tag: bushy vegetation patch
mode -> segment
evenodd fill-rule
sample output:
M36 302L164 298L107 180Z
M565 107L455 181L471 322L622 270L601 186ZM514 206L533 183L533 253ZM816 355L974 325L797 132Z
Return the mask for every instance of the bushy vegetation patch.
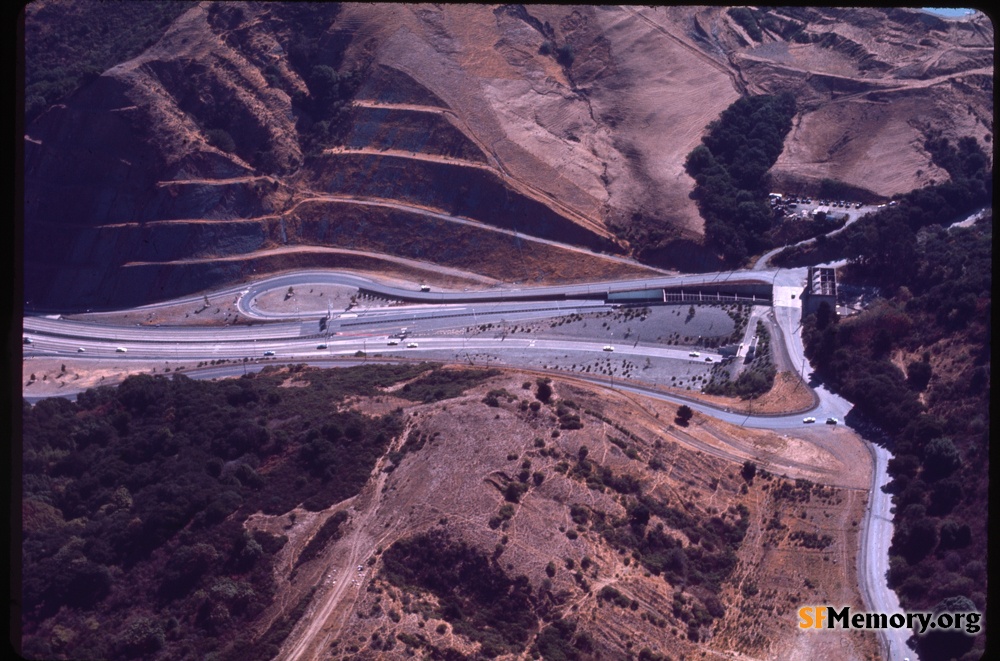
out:
M301 504L316 511L357 493L404 424L401 410L375 418L335 407L345 396L378 395L384 387L426 372L428 365L370 366L333 370L267 368L258 375L217 382L195 380L182 376L131 376L116 388L105 387L81 393L77 402L52 398L23 408L23 568L24 639L26 653L37 658L106 658L114 656L153 658L190 655L244 658L235 651L251 644L249 622L270 603L274 593L272 558L286 540L261 532L246 534L242 524L250 513L282 514ZM337 535L342 518L334 516L304 553L306 559ZM289 378L308 382L308 387L281 388ZM85 625L88 617L102 623L98 629Z
M575 621L558 618L552 621L549 625L542 629L532 646L531 651L547 661L582 661L593 658L598 658L593 655L595 645L591 636L586 632L577 632L577 625Z
M695 194L701 214L705 221L706 236L729 263L739 263L755 252L770 247L765 238L772 225L772 213L767 198L770 185L769 170L782 151L784 139L791 127L791 121L796 111L794 97L788 93L776 96L766 95L740 98L710 124L701 144L688 155L685 166L688 174L696 180Z
M748 8L741 7L739 8L731 8L726 11L747 33L755 42L761 42L763 34L752 13Z
M456 397L460 395L470 388L499 374L499 370L451 369L436 369L407 384L403 388L396 392L397 396L414 401L428 403Z
M382 576L392 584L403 589L431 592L437 599L439 605L434 614L448 621L455 632L481 644L481 653L492 658L500 654L521 652L538 626L528 579L523 576L511 578L482 551L450 536L444 531L437 529L430 532L396 542L385 551L382 557Z
M869 225L874 243L856 247L863 257L848 278L872 277L890 294L857 316L841 320L830 314L809 316L803 323L803 338L808 356L828 386L854 402L863 426L886 441L894 455L888 466L895 509L889 581L907 610L930 610L947 598L969 598L981 612L985 607L986 512L987 508L991 337L991 228L989 221L967 228L929 227L912 233L908 211L938 207L920 202L938 194L925 188L923 194L893 208L888 216L877 216L899 231L891 238ZM968 659L982 653L981 635L974 640ZM908 355L905 373L895 356ZM897 262L889 258L897 249L903 251ZM891 241L903 242L903 246L891 247Z
M726 367L720 364L713 369L709 382L702 390L707 394L728 396L750 399L762 396L772 389L776 375L776 368L772 360L770 334L762 322L758 321L756 352L749 366L741 372L735 380L731 380Z

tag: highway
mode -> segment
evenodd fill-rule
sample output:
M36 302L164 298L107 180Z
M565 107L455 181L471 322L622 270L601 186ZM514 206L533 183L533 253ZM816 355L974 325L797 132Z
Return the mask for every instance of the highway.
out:
M604 300L611 293L647 289L730 285L738 283L771 285L773 293L770 308L754 306L750 326L761 318L771 329L779 348L775 361L809 378L800 331L801 296L806 277L806 269L767 270L762 261L753 270L684 275L542 287L497 288L475 291L421 291L419 286L404 288L345 273L325 271L305 271L264 278L253 283L216 292L212 296L234 296L239 310L253 324L218 327L143 326L115 326L48 316L29 316L24 319L25 356L71 357L82 361L217 360L290 363L343 360L362 355L474 363L478 360L507 367L541 370L599 359L657 361L706 371L706 358L715 363L724 357L715 351L637 341L609 345L607 338L508 334L506 326L592 312L612 312L619 307ZM892 531L890 497L879 488L887 481L888 454L884 449L872 447L874 474L858 562L859 585L867 610L900 613L897 596L885 584ZM315 285L334 285L355 288L373 296L412 304L342 311L300 310L295 314L261 310L256 303L266 293ZM571 376L647 396L684 403L701 412L742 426L785 431L803 428L803 412L792 415L747 416L656 389L657 382L640 371L626 381L575 373ZM842 424L853 405L820 386L815 388L815 406L807 412L821 427L827 418L837 418ZM917 658L904 644L908 633L891 630L881 636L885 659ZM468 328L494 324L489 333L468 333ZM743 345L754 335L749 327ZM136 309L145 310L166 305L159 304Z

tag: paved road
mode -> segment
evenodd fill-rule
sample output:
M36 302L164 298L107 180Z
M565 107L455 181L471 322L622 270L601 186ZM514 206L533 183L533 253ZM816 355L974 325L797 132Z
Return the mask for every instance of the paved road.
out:
M461 331L451 336L431 335L446 328L463 329L484 320L510 322L611 309L604 301L608 293L664 287L761 283L773 285L773 304L769 313L761 315L779 340L777 361L798 368L805 379L810 378L800 332L800 297L805 281L805 269L756 270L660 277L571 285L474 291L424 291L396 287L348 274L312 270L267 278L245 287L218 292L237 297L240 310L246 316L282 318L249 326L200 328L186 327L123 327L45 317L26 317L23 324L32 344L23 346L26 355L132 360L149 358L184 360L263 358L268 354L280 362L353 357L358 351L449 361L473 351L504 357L507 365L517 366L519 358L538 352L601 355L607 345L592 339L546 339L543 332L534 337L467 337ZM867 609L899 613L898 600L885 581L892 530L890 497L877 487L886 482L887 451L874 447L875 470L869 502L869 512L859 552L859 584ZM263 313L254 306L255 298L270 290L326 284L360 288L386 298L403 298L419 305L333 315L321 332L318 319L328 311L309 312L306 319ZM802 428L802 415L750 416L725 411L713 406L619 381L615 387L676 402L683 402L704 413L744 426L778 430ZM613 356L698 361L721 359L717 353L706 351L692 357L687 349L640 344L615 346ZM853 405L820 386L816 388L816 405L809 412L821 426L828 416L843 421ZM905 645L905 633L891 631L882 636L887 659L917 658ZM408 335L394 346L388 343L406 325Z

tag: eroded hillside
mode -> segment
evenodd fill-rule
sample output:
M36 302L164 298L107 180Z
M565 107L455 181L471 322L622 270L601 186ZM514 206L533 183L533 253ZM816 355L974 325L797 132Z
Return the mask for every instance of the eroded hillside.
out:
M398 385L377 397L350 402L371 416L403 404L408 424L358 496L315 516L302 511L280 517L256 516L247 521L250 528L290 536L275 565L287 591L262 617L264 623L277 622L306 597L305 613L281 649L288 657L311 658L327 649L336 658L407 658L413 651L436 658L516 658L531 650L556 659L560 652L582 658L619 658L643 650L672 657L707 650L742 653L749 658L810 658L833 653L861 659L874 651L874 637L801 636L795 628L795 605L806 599L858 604L854 559L858 530L850 524L864 512L866 472L853 470L864 449L845 432L834 453L763 433L742 434L700 417L683 429L671 423L673 408L635 401L568 381L550 383L550 394L529 375L502 374L456 398L413 406L397 398ZM799 463L785 478L763 470L751 476L742 461L763 456ZM304 551L327 520L335 520L336 538L318 553ZM722 454L692 450L698 443L719 444Z
M758 9L617 7L232 3L192 4L141 55L112 67L33 121L25 135L25 244L28 305L39 307L87 307L145 302L244 278L278 248L292 260L298 246L348 248L466 269L489 278L546 281L608 271L624 277L649 271L605 256L657 254L659 267L703 268L713 263L683 161L721 111L741 95L792 92L799 111L773 173L777 185L806 189L829 177L886 197L947 176L923 150L924 132L931 126L952 137L992 135L993 26L985 17L949 22L906 9ZM489 253L508 255L526 246L546 256L511 276L506 259L475 259ZM282 268L282 259L267 258L269 268Z

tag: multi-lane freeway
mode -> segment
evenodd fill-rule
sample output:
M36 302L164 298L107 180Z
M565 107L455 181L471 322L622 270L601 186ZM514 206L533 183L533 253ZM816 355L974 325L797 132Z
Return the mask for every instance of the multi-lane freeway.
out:
M772 328L778 350L777 361L806 377L807 364L801 338L801 293L805 284L805 269L764 270L761 265L752 270L540 287L491 288L478 291L448 291L386 284L351 274L325 271L298 272L265 278L246 286L216 292L213 296L235 297L240 313L255 323L220 327L116 326L49 316L29 316L24 319L25 356L69 356L82 361L99 360L251 361L310 362L378 353L385 357L456 361L484 355L511 367L539 367L606 356L628 359L686 362L699 368L722 359L720 353L639 341L610 345L605 338L552 336L468 333L468 329L489 323L517 324L587 313L611 311L619 307L607 297L620 292L689 287L730 287L735 284L767 285L772 291L768 308L755 307L752 320L761 319ZM858 565L859 583L867 609L898 613L898 600L884 580L892 531L889 496L879 488L886 482L887 452L873 448L875 466ZM853 405L820 386L815 389L815 404L809 412L792 415L747 416L659 390L656 383L644 383L641 373L614 387L672 401L683 401L696 410L744 426L785 431L803 427L803 414L822 423L829 417L843 422ZM318 285L349 287L373 296L409 304L347 311L301 310L292 314L261 309L257 302L268 292ZM881 636L886 659L915 658L905 645L906 632L891 630ZM575 377L607 384L607 379L574 373Z

